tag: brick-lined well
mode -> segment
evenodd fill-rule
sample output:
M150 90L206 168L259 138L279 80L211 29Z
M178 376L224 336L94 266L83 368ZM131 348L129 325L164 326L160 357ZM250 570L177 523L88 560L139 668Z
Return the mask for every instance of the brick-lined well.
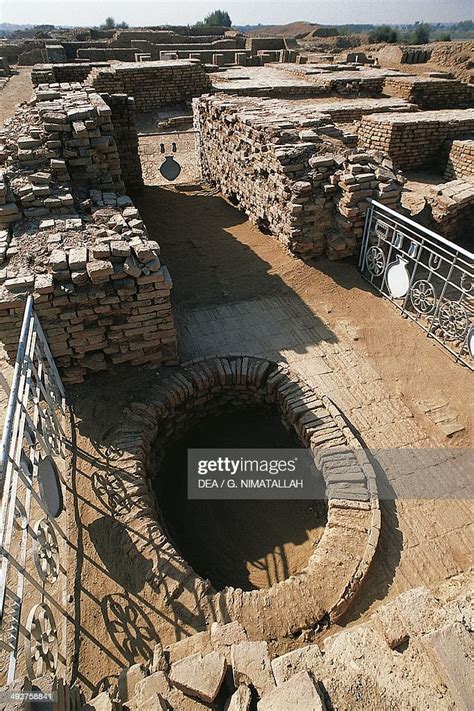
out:
M258 638L278 640L312 626L325 617L335 620L344 612L368 571L377 545L380 528L380 514L374 472L363 450L350 432L337 408L326 398L282 365L255 357L236 356L205 359L187 364L162 382L159 396L151 401L134 403L123 413L122 422L115 435L107 478L116 518L126 527L127 537L123 544L130 558L149 561L148 579L156 586L165 581L170 597L184 585L194 591L207 622L238 620ZM211 414L247 407L256 403L274 407L288 425L294 429L302 445L309 448L325 480L328 503L328 519L324 533L303 571L267 588L245 592L240 589L226 588L218 592L196 574L174 547L159 513L159 504L152 493L150 478L160 476L159 465L170 440L192 424Z

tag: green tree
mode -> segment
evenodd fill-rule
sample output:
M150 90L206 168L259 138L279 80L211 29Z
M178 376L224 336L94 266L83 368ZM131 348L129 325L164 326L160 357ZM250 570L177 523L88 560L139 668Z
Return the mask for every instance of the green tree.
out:
M382 25L377 27L369 33L369 43L377 43L382 42L393 43L397 42L398 38L398 34L397 30L393 28L389 25Z
M421 22L422 23L416 23L415 28L413 35L413 42L416 44L424 44L429 43L430 39L430 35L431 29L429 25L425 23Z
M232 25L231 19L228 12L219 9L207 15L202 23L197 24L208 27L231 27Z
M113 17L107 17L103 26L106 29L114 29L115 27L115 21Z

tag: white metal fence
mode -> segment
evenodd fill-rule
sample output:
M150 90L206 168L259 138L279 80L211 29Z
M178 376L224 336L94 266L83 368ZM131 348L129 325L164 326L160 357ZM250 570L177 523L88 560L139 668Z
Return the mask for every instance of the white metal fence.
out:
M364 278L386 297L407 317L416 322L431 337L435 339L460 362L472 369L474 365L474 254L373 200L369 200L370 206L367 212L359 265Z
M12 682L17 673L26 674L31 678L57 673L64 660L62 651L66 625L65 594L66 572L64 562L66 543L63 479L57 464L65 455L65 394L60 378L40 324L33 308L33 300L30 295L26 304L1 446L0 477L0 685Z

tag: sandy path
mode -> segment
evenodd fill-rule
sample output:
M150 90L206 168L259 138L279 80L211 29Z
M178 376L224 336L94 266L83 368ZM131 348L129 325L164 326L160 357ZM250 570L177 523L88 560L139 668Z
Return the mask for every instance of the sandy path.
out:
M31 67L17 67L17 73L12 76L0 92L0 126L3 126L6 119L14 114L16 107L21 103L30 99L33 93L33 88L31 82Z

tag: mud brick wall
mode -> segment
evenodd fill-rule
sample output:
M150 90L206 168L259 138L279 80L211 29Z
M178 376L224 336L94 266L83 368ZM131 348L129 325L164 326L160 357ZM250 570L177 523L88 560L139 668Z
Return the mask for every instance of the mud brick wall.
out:
M85 60L93 62L108 62L112 61L129 62L134 62L136 49L127 48L112 48L108 46L100 48L96 47L91 47L86 43L85 47L77 49L77 59L81 60Z
M3 150L0 154L4 165L5 179L5 203L0 206L0 229L20 220L41 218L71 211L73 203L71 192L73 187L87 189L94 188L119 192L124 190L119 154L111 118L111 110L102 98L91 89L61 92L53 87L41 85L38 89L34 103L19 108L13 118L8 121L3 131ZM35 181L29 180L32 174Z
M140 190L143 186L143 180L141 164L139 153L139 144L135 119L135 100L125 94L103 94L102 97L111 110L111 118L120 161L122 178L127 191Z
M363 118L359 128L358 135L359 147L381 151L390 156L396 166L401 169L407 169L429 167L438 156L441 145L446 141L472 134L474 130L474 109L450 110L397 114L374 114Z
M0 338L10 359L15 357L26 296L32 292L39 316L53 354L66 382L80 382L89 371L104 370L121 363L140 364L144 363L171 364L176 362L176 337L170 300L171 279L167 268L160 263L158 243L150 240L139 214L129 197L92 190L89 198L72 213L44 219L21 221L12 232L0 231Z
M137 110L144 111L151 110L178 102L186 101L210 90L210 80L199 62L188 60L180 61L139 63L119 65L105 69L95 69L91 72L87 81L99 92L114 93L124 93L134 97Z
M121 30L111 41L111 45L115 47L133 47L135 42L140 41L146 41L155 44L163 44L167 43L172 44L193 44L208 43L222 39L223 32L219 32L217 27L214 34L210 28L210 34L204 34L204 27L203 33L197 35L187 34L182 34L168 30ZM232 41L242 43L244 40L240 38L232 38Z
M469 108L474 105L474 87L457 80L445 79L430 77L412 76L414 77L392 77L385 80L383 91L385 95L402 98L417 105L422 109Z
M466 178L474 175L474 139L454 140L451 144L444 176L446 180Z
M472 227L474 223L474 176L463 179L455 180L436 186L431 189L427 199L428 205L430 206L434 229L450 240L455 240L467 236L472 233Z
M360 153L354 154L341 143L339 153L326 138L338 131L327 114L315 114L314 106L296 102L228 96L208 96L193 100L195 126L198 131L198 147L202 178L214 184L235 203L239 205L260 228L276 237L294 254L303 258L326 253L332 260L354 253L361 238L368 196L396 206L400 196L401 187L394 174L378 165L372 157Z
M31 293L54 355L66 382L78 382L90 371L101 370L122 363L176 363L176 338L170 302L171 279L159 256L159 244L148 239L146 228L130 197L125 195L116 136L130 140L123 148L125 178L130 181L135 166L128 162L133 150L133 100L125 96L100 97L90 88L77 91L72 84L61 93L48 86L38 90L35 101L18 109L4 129L0 182L0 338L11 358L15 355L26 297Z
M140 364L144 363L167 364L176 363L176 339L170 300L171 280L167 269L160 264L158 243L145 239L144 233L133 232L133 223L140 223L138 211L131 205L122 209L102 208L94 211L92 225L80 220L74 231L67 231L58 219L35 235L43 241L41 272L35 272L34 268L15 277L8 275L13 269L7 261L7 277L0 289L0 337L11 359L15 357L26 293L34 293L35 306L53 354L66 382L80 382L89 371L104 370L121 363ZM10 243L9 249L18 253L27 246L25 233L17 233ZM115 232L120 224L123 232Z
M364 115L368 115L374 113L414 111L416 107L402 99L383 98L379 99L365 98L359 98L346 101L341 100L336 102L324 103L316 105L318 110L330 116L332 121L339 123L351 123L355 121L359 121Z
M96 67L105 67L110 66L105 62L92 63L83 62L79 63L42 64L33 66L31 75L31 79L34 86L44 83L65 82L81 82L85 81L91 70Z
M109 47L109 40L105 39L98 39L94 40L90 39L80 40L66 41L62 42L64 48L66 53L67 60L70 61L77 59L77 54L80 49L95 48L101 48L105 49Z

